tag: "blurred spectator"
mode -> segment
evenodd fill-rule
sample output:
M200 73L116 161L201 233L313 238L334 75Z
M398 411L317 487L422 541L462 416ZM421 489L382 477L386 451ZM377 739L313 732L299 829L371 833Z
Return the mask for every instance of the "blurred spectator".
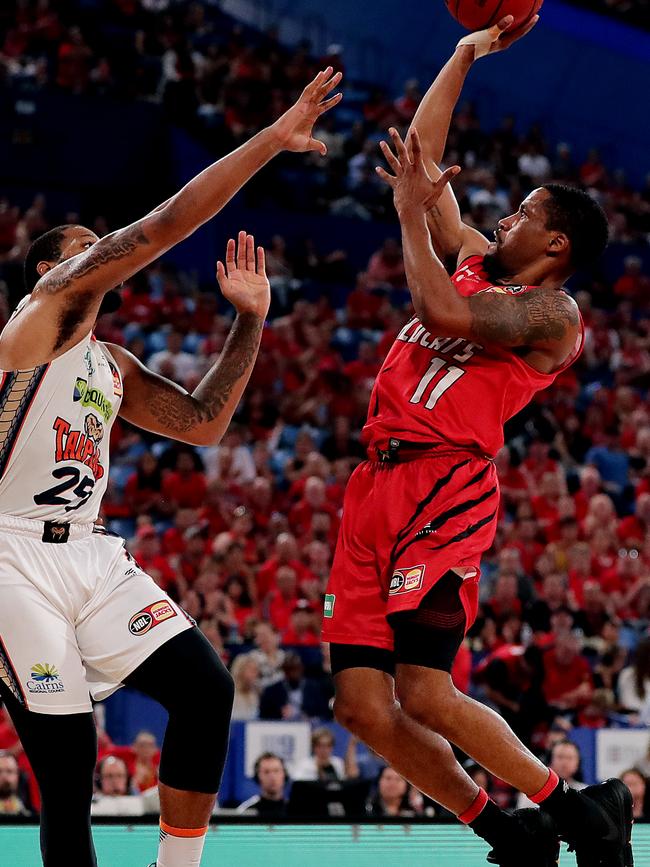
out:
M384 817L415 817L416 811L412 805L409 797L410 789L408 782L393 769L388 766L382 769L376 782L376 792L368 804L368 815L377 819Z
M19 816L30 815L29 811L19 796L20 772L16 757L7 751L0 751L0 815Z
M299 781L315 781L328 782L334 780L352 779L359 777L359 770L356 760L356 740L353 736L349 739L344 761L333 753L335 742L334 736L329 729L322 727L313 730L311 740L311 756L298 763L293 771L293 779Z
M644 775L638 769L632 768L623 772L619 778L625 783L633 797L633 817L635 821L643 821L648 818L648 814L646 805L647 789L647 781Z
M406 280L401 248L399 242L393 238L387 238L381 249L374 253L369 260L367 271L368 285L372 288L397 288L405 286Z
M197 372L197 363L196 356L187 352L183 351L183 335L176 331L170 331L167 337L167 344L166 349L155 353L148 359L147 366L156 373L166 376L179 383L184 384Z
M285 658L285 651L280 648L280 636L269 623L261 622L254 627L254 635L255 649L251 651L250 656L258 665L260 687L264 688L283 679L283 665Z
M111 743L100 749L99 755L100 761L106 756L113 756L123 761L126 767L128 777L131 782L131 787L134 793L143 792L156 786L158 782L158 769L160 761L160 752L155 735L143 729L138 733L130 746L118 746ZM107 769L107 780L111 778L111 769ZM116 778L118 775L117 769L113 768Z
M259 669L255 658L252 653L238 654L231 665L231 672L235 687L235 694L232 715L232 720L246 720L255 719L259 716L260 698Z
M556 637L555 646L544 653L544 693L548 703L560 710L572 710L586 705L590 700L593 689L592 675L588 662L581 654L581 640L578 634L571 633Z
M650 705L650 638L644 638L638 644L635 651L633 663L621 671L617 686L619 706L625 711L639 713L646 705Z
M307 646L316 647L320 645L320 625L312 605L305 599L299 599L292 612L289 625L282 635L282 644L290 646Z
M259 785L259 794L253 796L239 805L236 813L256 815L269 818L282 818L286 816L288 802L285 796L285 790L287 782L287 775L284 763L278 755L270 752L266 752L259 756L254 765L255 782Z
M301 658L296 653L287 653L283 666L284 679L266 687L261 696L260 707L260 719L280 719L289 720L319 718L324 719L331 718L331 712L329 708L329 699L320 682L312 678L305 677L305 670Z
M115 756L109 755L99 761L97 768L97 786L92 805L91 811L93 816L133 816L142 815L145 811L144 803L141 796L131 794L129 777L126 764L122 759Z

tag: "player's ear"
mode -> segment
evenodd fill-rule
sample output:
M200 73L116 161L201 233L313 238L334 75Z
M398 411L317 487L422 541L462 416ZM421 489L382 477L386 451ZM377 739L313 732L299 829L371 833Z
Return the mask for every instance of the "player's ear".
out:
M556 257L570 252L570 242L568 236L561 232L553 232L550 236L547 251L549 256Z
M45 261L41 261L36 265L36 270L40 277L41 277L50 270L52 267L49 263Z

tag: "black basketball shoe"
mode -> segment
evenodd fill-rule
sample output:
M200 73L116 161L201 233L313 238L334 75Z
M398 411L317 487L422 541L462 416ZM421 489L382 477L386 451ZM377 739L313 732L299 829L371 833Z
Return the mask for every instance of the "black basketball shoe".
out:
M487 859L489 863L503 867L558 867L560 848L556 826L552 818L538 809L517 809L513 815L513 831L511 835L488 854Z
M633 821L633 803L631 794L623 782L617 779L611 779L603 783L590 786L577 793L580 797L585 797L598 806L602 819L598 829L590 827L588 822L576 824L576 827L567 827L562 823L560 835L569 845L569 851L575 851L578 867L633 867L634 863L631 841Z

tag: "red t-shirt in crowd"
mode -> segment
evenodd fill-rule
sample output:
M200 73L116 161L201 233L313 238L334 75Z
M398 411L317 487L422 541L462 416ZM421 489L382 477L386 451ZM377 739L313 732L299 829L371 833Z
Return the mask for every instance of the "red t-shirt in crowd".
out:
M317 632L307 631L299 635L293 627L289 626L284 632L282 636L282 644L285 645L310 646L320 646L320 637Z
M162 486L162 493L164 498L177 504L178 508L199 508L203 505L207 491L207 486L205 475L200 472L193 472L186 476L176 472L170 472L165 476Z
M584 683L593 686L591 670L588 663L584 657L578 655L570 665L560 665L557 661L554 650L549 650L544 655L544 666L545 672L543 688L545 697L550 704L561 699L565 694L574 690ZM583 704L588 703L584 700Z

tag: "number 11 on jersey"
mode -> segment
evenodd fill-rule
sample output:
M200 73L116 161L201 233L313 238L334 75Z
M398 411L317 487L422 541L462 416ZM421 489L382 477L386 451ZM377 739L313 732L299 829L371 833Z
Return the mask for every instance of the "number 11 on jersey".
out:
M437 383L430 393L425 405L425 409L433 409L443 394L461 377L467 372L455 366L447 366L445 360L439 357L433 357L429 368L420 381L413 395L410 399L410 403L415 404L420 404L428 387L436 376L443 368L447 367L447 372Z

